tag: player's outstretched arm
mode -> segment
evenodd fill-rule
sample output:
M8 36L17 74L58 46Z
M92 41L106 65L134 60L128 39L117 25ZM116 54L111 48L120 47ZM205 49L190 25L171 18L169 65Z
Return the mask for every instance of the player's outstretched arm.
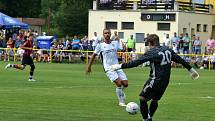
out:
M199 78L199 74L198 73L195 69L191 67L189 63L187 62L174 52L172 50L172 59L174 62L182 64L190 73L191 78L194 80L198 79Z
M95 61L96 54L94 52L90 59L89 63L86 69L86 74L90 74L92 70L91 71L91 66L92 66L94 59Z

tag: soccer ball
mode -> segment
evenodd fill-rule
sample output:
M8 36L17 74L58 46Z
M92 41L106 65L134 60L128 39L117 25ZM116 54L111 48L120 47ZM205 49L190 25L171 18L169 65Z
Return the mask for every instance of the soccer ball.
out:
M126 110L129 114L133 115L137 114L138 110L139 112L139 107L137 103L133 102L129 102L126 106Z

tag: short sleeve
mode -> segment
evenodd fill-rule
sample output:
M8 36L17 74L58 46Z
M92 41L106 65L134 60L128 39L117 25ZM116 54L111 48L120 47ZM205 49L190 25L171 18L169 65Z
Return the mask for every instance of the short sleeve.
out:
M99 55L101 51L101 44L98 44L95 49L94 52L95 54Z

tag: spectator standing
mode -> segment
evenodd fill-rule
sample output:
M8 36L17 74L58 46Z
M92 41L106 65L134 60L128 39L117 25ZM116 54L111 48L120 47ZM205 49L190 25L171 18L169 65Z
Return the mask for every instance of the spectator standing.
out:
M169 34L166 34L166 37L164 41L164 46L166 46L170 48L171 48L171 41L169 37Z
M171 39L171 46L175 45L177 49L178 52L179 50L179 41L180 41L179 37L178 37L176 32L174 32L174 35Z
M208 54L211 54L213 50L214 48L215 50L215 41L211 36L210 39L207 40L206 45L206 50Z
M83 48L84 51L88 50L88 37L86 36L84 36L81 40Z
M199 36L198 35L197 39L195 39L193 43L194 49L194 53L197 54L201 54L201 51L202 41L201 41Z
M191 40L189 36L188 37L188 33L187 32L183 38L183 49L184 47L183 53L185 54L189 54L189 50L190 40Z
M92 39L92 46L94 51L98 43L100 43L99 37L97 36L97 32L94 32L94 37Z
M114 34L111 38L112 41L119 41L120 40L118 35L116 30L115 32L114 30Z
M127 48L128 52L130 52L134 49L135 49L136 40L133 38L133 35L130 35L130 38L128 38L127 43Z

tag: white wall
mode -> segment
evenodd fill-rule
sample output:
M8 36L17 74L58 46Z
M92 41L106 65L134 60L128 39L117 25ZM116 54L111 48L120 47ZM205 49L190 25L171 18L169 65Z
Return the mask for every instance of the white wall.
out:
M105 27L105 21L109 21L118 22L118 25L117 30L112 30L112 34L114 31L123 32L124 32L124 39L127 40L127 39L131 34L140 33L145 33L145 35L148 33L152 34L153 33L157 34L160 38L160 39L162 43L164 36L165 38L165 34L169 34L171 38L171 35L172 37L174 32L181 33L183 32L183 28L187 28L188 29L188 33L190 34L191 28L195 28L195 32L196 30L197 24L201 24L202 26L202 31L203 29L203 24L208 24L208 32L196 32L197 35L201 36L201 38L205 40L206 39L210 37L214 18L214 15L200 14L190 13L171 11L166 11L162 13L177 13L176 14L176 20L174 21L142 21L141 18L141 11L125 10L120 11L112 10L90 10L89 13L89 20L88 35L90 39L93 37L93 32L97 32L99 36L102 36L102 32ZM158 22L165 23L170 23L170 31L161 31L157 30L157 23L160 23ZM122 30L121 27L121 22L134 22L134 30ZM142 48L144 48L143 44L137 44L136 48L139 53L140 49L141 51L145 50ZM161 13L163 12L161 11L146 11L142 13Z

